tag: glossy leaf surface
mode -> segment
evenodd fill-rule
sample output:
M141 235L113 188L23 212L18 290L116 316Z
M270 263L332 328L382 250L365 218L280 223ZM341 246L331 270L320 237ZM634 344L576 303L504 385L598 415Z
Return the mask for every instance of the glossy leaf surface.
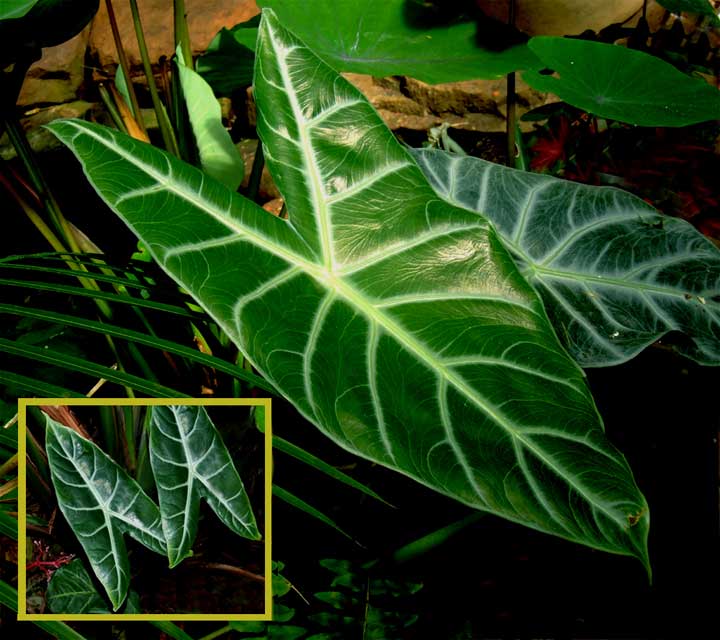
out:
M647 507L621 454L607 442L582 372L558 343L538 297L522 276L490 225L476 214L450 205L437 196L407 151L398 143L362 95L267 14L260 28L255 85L260 130L269 166L287 202L290 220L279 219L169 156L108 129L81 122L54 123L51 127L81 159L89 178L110 205L144 241L162 266L204 305L263 374L311 421L341 446L398 471L463 502L535 528L599 548L646 558Z
M223 125L220 106L209 84L196 72L186 66L182 58L182 54L178 45L177 54L179 59L178 72L189 119L199 156L202 169L207 173L234 191L241 183L244 173L244 162L229 133Z
M310 11L304 3L294 0L260 0L257 5L273 9L282 24L313 48L315 53L337 70L369 74L376 76L408 75L429 83L439 83L480 78L498 78L514 70L536 68L539 62L525 44L499 51L483 48L477 41L477 28L474 18L448 24L425 24L411 12L414 3L401 0L314 0Z
M158 508L133 479L96 445L80 436L74 431L46 416L46 451L59 507L86 553L95 574L106 590L115 611L120 607L126 596L130 577L129 564L123 534L127 534L157 553L165 555L166 550Z
M150 439L150 459L158 490L163 529L167 543L170 568L192 554L191 548L197 533L200 497L204 498L223 523L239 535L253 539L261 539L244 486L220 435L202 406L153 406Z
M678 348L683 354L703 364L720 365L720 251L686 221L662 215L639 198L618 189L583 185L547 176L518 171L475 158L461 157L436 150L415 150L415 157L438 193L448 201L489 216L527 278L539 292L559 334L571 354L583 366L604 366L625 362L670 331L682 331L692 340Z
M683 126L720 118L720 92L703 80L689 76L677 70L670 64L652 55L620 46L575 39L542 36L532 38L528 45L545 66L553 70L557 76L540 74L536 71L526 71L522 78L535 89L555 94L568 103L599 116L642 126Z

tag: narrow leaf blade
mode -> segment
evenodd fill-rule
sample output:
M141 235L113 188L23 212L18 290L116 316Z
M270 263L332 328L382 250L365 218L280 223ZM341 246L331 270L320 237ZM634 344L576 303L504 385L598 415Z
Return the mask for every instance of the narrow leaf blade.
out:
M127 473L93 443L79 436L76 432L46 416L46 450L59 507L86 553L95 574L106 590L115 611L123 604L129 584L130 570L123 534L127 533L139 542L157 553L166 554L166 547L158 508Z
M192 547L197 531L200 497L204 498L224 524L238 535L257 540L260 536L251 506L243 484L219 433L202 406L153 406L152 411L152 423L150 435L150 459L158 490L163 529L167 542L170 567L174 567L186 557L192 555Z

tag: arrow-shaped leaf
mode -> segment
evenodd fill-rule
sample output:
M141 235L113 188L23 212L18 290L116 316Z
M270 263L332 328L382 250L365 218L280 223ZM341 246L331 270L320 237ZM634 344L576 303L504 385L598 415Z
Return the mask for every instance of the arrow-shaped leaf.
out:
M225 525L239 535L256 540L261 538L244 486L220 435L202 406L154 406L152 410L152 423L150 435L150 459L157 486L163 529L167 542L170 568L192 554L191 548L197 532L200 497L204 498Z
M662 215L639 198L615 188L589 186L503 167L477 158L461 157L436 150L417 150L413 153L439 195L448 201L489 216L525 274L539 292L567 348L582 366L605 366L624 362L670 331L681 331L693 340L678 347L683 354L707 365L720 365L720 251L687 222Z
M277 218L181 162L111 130L81 122L54 123L52 129L80 158L90 179L110 205L144 241L161 265L198 299L264 375L311 421L341 446L394 469L463 502L535 528L602 549L634 555L646 561L647 507L622 456L606 439L583 374L557 341L538 296L523 278L490 225L475 213L452 206L436 195L413 160L362 96L266 12L260 28L255 83L259 127L269 165L287 201L290 221Z
M59 507L86 553L95 574L106 590L115 611L123 604L129 584L130 570L123 534L126 533L152 550L165 555L166 547L158 508L133 479L96 445L80 436L72 430L46 416L46 450Z

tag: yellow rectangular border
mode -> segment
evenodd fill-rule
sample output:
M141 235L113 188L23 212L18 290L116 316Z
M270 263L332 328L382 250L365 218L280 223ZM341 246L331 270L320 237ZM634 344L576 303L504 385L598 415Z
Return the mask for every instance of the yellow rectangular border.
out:
M139 399L115 398L18 398L18 611L17 620L22 621L218 621L272 621L272 419L271 398L188 398L143 398ZM264 560L265 588L265 613L261 614L66 614L27 614L26 609L26 546L25 542L26 520L26 429L27 407L40 405L57 406L142 406L163 405L240 406L263 406L265 410L265 431L264 435L265 455L265 556Z

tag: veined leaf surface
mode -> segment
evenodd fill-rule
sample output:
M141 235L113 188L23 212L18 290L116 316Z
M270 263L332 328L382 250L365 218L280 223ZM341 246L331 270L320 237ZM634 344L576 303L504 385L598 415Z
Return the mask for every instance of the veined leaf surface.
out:
M126 597L130 575L128 558L123 536L126 533L155 552L165 555L166 547L158 508L133 479L108 456L93 443L79 436L76 432L46 416L46 450L59 507L86 553L95 574L106 590L115 611L119 608Z
M100 595L95 588L90 577L79 558L75 558L68 564L57 569L49 582L46 594L47 603L51 613L108 613L106 601Z
M540 294L564 344L582 367L605 366L625 362L670 331L681 331L693 340L678 347L681 353L705 365L720 365L720 252L687 222L659 214L653 207L629 193L614 188L587 186L547 176L514 170L476 158L462 157L430 149L413 151L416 159L436 190L445 200L489 216L526 276Z
M150 439L150 459L157 486L163 529L167 543L170 568L189 556L197 532L200 497L204 498L225 525L239 535L253 539L261 539L244 486L220 435L202 406L153 406Z
M287 202L291 220L278 219L185 164L114 131L81 122L54 123L51 129L77 153L96 189L144 242L162 266L203 304L262 373L310 420L339 445L398 471L463 502L535 528L602 549L646 559L647 506L622 455L607 442L583 374L557 341L538 296L524 279L490 225L478 214L453 206L437 196L413 160L358 91L325 64L266 12L260 29L255 82L259 129L269 166Z

